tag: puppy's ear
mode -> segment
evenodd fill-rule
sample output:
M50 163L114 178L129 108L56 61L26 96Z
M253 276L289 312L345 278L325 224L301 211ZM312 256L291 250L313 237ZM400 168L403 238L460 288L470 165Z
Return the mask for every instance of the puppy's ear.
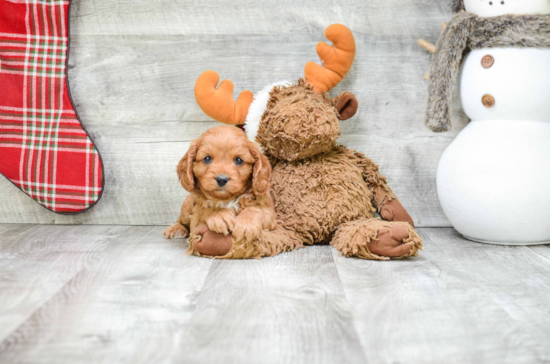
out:
M337 96L333 100L333 102L338 111L340 120L346 120L354 116L357 111L358 107L358 102L354 94L348 92L344 92Z
M255 160L253 171L253 182L252 180L253 193L257 196L266 194L269 190L271 173L272 169L268 159L261 153L260 149L256 143L249 141L249 149Z
M177 167L177 171L180 181L182 185L188 192L192 192L195 186L193 171L193 164L195 160L198 147L199 143L199 139L192 142L190 147L188 151L185 155L180 161Z

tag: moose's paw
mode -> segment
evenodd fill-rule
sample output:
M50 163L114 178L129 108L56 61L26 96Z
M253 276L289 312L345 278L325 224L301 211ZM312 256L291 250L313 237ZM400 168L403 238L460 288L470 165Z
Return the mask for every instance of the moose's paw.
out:
M383 260L398 259L408 257L414 257L418 256L418 250L423 250L422 240L408 222L390 222L377 219L369 219L361 218L361 219L350 221L341 225L336 232L331 243L334 247L344 255L350 257L357 257L365 259Z
M391 221L406 222L410 224L414 229L415 225L410 215L398 200L393 200L388 202L381 207L380 211L380 215L384 221Z
M227 254L231 250L232 246L232 236L214 232L209 229L206 225L202 225L193 232L194 235L200 235L200 239L196 239L193 245L194 250L195 250L202 255L207 256L223 256Z
M389 227L380 229L377 235L377 240L371 240L368 244L368 249L373 253L379 256L383 256L391 258L396 258L400 257L411 256L415 247L413 245L404 241L409 238L409 228L404 224L393 224Z

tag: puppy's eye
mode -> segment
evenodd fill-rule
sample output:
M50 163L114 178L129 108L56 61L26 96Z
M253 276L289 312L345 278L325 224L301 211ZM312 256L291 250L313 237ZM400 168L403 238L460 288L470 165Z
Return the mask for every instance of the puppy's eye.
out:
M238 156L235 160L235 162L237 165L241 165L245 162L239 157Z
M210 164L212 162L212 158L210 156L206 156L203 160L205 164Z

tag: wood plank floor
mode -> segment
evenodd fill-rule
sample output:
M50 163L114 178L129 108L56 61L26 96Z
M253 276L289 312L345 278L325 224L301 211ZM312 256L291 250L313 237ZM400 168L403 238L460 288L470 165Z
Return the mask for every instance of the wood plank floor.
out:
M425 240L425 250L419 258L401 261L377 262L340 257L331 246L315 246L267 259L246 261L218 261L184 255L185 240L164 241L161 227L0 225L0 363L364 363L549 363L550 356L550 246L508 247L478 244L463 240L452 228L418 229Z

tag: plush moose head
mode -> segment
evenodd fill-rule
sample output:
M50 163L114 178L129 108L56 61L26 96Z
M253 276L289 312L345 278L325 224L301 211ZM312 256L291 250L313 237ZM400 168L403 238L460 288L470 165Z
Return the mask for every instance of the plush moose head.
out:
M341 131L339 121L349 119L357 112L358 102L353 94L344 92L333 98L328 97L328 91L338 84L345 76L353 64L356 50L354 37L348 28L337 23L328 27L325 32L326 38L333 42L333 46L319 41L316 50L323 63L323 67L309 61L305 67L305 79L300 79L294 83L280 82L270 85L255 95L247 90L242 92L235 103L233 96L233 83L224 79L216 89L220 78L215 71L206 71L198 79L195 86L195 96L199 105L205 113L214 119L223 123L237 125L245 123L245 129L249 138L258 142L266 155L286 161L305 159L332 149Z

